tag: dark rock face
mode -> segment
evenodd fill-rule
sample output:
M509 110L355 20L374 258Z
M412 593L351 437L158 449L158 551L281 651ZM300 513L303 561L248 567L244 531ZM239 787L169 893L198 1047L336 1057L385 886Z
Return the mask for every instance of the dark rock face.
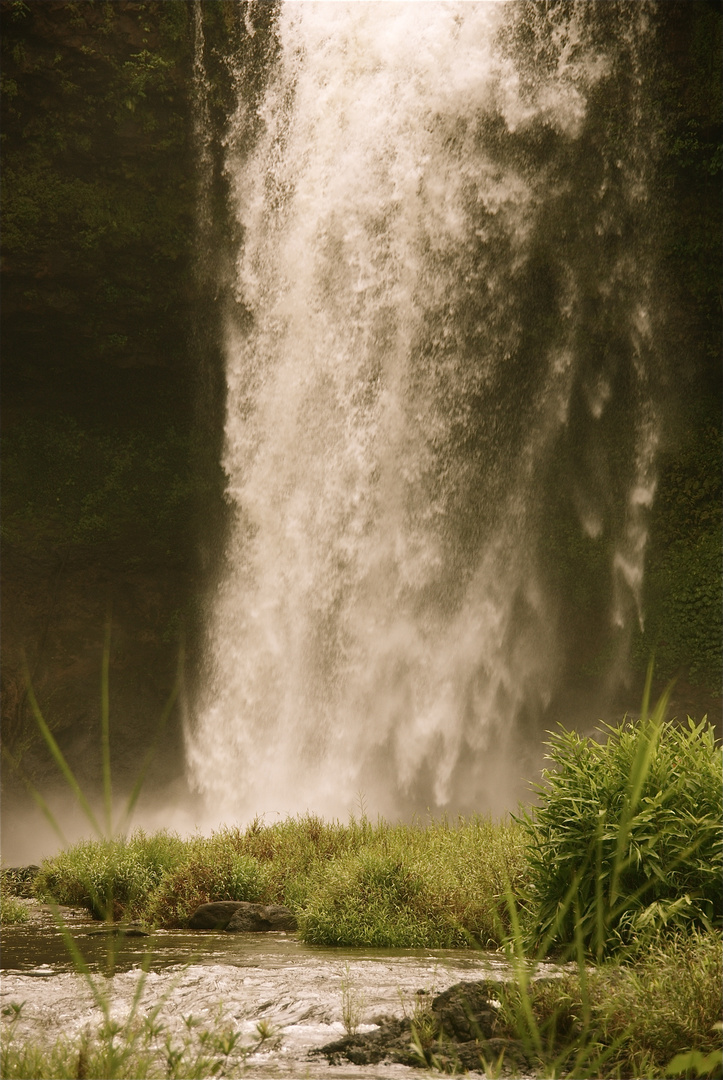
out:
M188 925L190 929L202 929L225 930L232 916L239 906L239 902L233 901L220 901L201 905L193 914L189 920Z
M498 1020L497 1008L493 1003L499 991L499 983L483 982L457 984L433 999L429 1012L418 1020L377 1017L378 1029L368 1033L348 1036L312 1052L326 1057L331 1064L338 1064L346 1060L358 1065L375 1064L385 1060L409 1066L433 1067L447 1073L483 1069L485 1064L495 1067L500 1062L501 1075L517 1076L531 1067L520 1040L505 1037Z
M112 609L110 672L114 782L130 790L175 683L181 625L194 635L188 613L200 588L197 544L207 536L195 494L200 456L192 449L198 348L189 351L191 313L200 302L193 274L195 191L190 116L194 9L182 0L164 3L122 0L107 6L52 0L33 5L0 0L0 47L3 76L3 248L2 279L4 511L2 597L2 728L4 745L41 790L56 782L57 769L37 729L27 692L28 672L38 701L79 782L90 796L100 775L99 694L104 631ZM3 776L3 855L18 862L37 846L20 839L10 820L33 810L21 780L8 767ZM184 767L179 713L173 712L164 735L164 751L150 766L150 779L160 785L174 781ZM223 430L203 417L204 429Z
M273 905L269 906L239 901L220 901L201 905L190 918L188 925L190 929L224 930L228 932L248 932L293 931L297 929L297 921L292 912L285 907Z

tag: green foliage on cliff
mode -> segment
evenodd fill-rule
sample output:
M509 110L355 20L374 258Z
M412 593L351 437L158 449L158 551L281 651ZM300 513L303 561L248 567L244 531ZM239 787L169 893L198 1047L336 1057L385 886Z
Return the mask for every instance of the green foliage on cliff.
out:
M723 222L720 187L723 164L721 80L723 76L723 14L719 6L698 1L688 4L659 4L661 50L656 79L660 109L658 202L660 221L662 282L667 298L663 331L669 366L668 386L663 388L666 424L661 452L659 480L653 508L645 594L646 623L633 648L639 668L655 650L657 674L662 678L683 675L690 683L720 695L723 679L720 645L723 639L720 549L723 536L723 434L721 428L721 314L723 307L720 272L720 244Z
M51 539L55 549L109 547L122 550L125 560L159 557L175 560L180 556L177 540L191 518L195 491L193 475L189 468L191 437L170 426L164 430L95 428L81 425L71 416L61 413L41 422L30 418L6 440L3 452L5 490L2 539L23 545L28 553Z
M182 268L188 264L193 224L194 183L189 161L187 106L190 47L188 5L179 0L161 3L33 4L20 11L14 4L2 3L3 131L3 282L6 325L20 337L52 344L53 351L66 344L92 362L103 356L134 362L156 350L166 351L178 334L178 323L187 289Z
M721 539L723 535L723 466L720 429L711 420L686 432L677 451L664 456L651 525L651 546L645 584L645 628L635 636L634 655L640 667L654 651L659 676L669 678L684 674L692 684L704 687L713 693L720 693L723 676L721 644L721 612L723 608L723 582L721 576Z
M4 397L4 541L27 555L76 549L89 557L110 545L130 563L155 563L160 554L179 567L187 561L196 469L190 432L189 371L195 192L189 113L193 38L190 6L182 0L19 4L0 2L3 96L2 142Z

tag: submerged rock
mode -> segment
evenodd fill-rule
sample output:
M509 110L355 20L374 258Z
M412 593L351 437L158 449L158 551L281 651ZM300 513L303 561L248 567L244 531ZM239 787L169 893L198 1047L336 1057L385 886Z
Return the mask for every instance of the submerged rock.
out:
M288 908L275 905L266 905L237 901L219 901L201 905L192 915L188 923L190 929L224 930L228 932L249 932L294 931L298 926L296 918Z
M146 937L150 936L150 932L142 924L136 923L128 924L108 924L102 927L88 931L88 936L111 936L134 937Z

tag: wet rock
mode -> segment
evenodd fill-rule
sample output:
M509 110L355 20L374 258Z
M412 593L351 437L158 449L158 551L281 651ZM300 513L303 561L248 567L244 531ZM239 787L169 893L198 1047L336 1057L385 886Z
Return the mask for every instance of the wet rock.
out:
M498 1033L498 1014L496 1006L492 1004L499 992L499 986L485 982L456 984L443 993L434 998L431 1008L439 1029L449 1038L457 1042L463 1043L471 1040L490 1039Z
M275 905L265 905L236 901L221 901L201 905L190 918L188 925L190 929L201 929L224 930L228 932L251 932L292 931L297 929L297 921L292 912L287 908Z
M483 981L458 983L433 999L428 1011L418 1017L415 1024L409 1017L401 1020L389 1017L377 1018L378 1027L376 1031L347 1036L312 1052L326 1057L331 1064L337 1065L346 1060L357 1065L372 1065L384 1060L409 1066L430 1067L448 1074L483 1069L489 1066L500 1069L500 1075L518 1076L531 1068L520 1040L506 1037L501 1030L495 1002L500 989L500 983Z
M232 916L241 904L236 901L220 901L200 905L187 922L190 929L196 929L225 930Z
M265 906L246 903L238 908L231 918L226 928L226 932L257 932L280 931L295 931L298 927L297 920L291 911L286 907L274 905Z
M312 1055L325 1056L331 1065L339 1065L347 1061L357 1065L373 1065L385 1060L406 1065L417 1066L426 1064L414 1047L412 1040L410 1020L386 1016L376 1018L376 1022L379 1026L377 1030L360 1034L348 1035L332 1043L311 1051Z
M129 924L110 924L103 927L88 931L88 936L119 936L131 938L136 937L149 937L151 933L140 924L136 923Z

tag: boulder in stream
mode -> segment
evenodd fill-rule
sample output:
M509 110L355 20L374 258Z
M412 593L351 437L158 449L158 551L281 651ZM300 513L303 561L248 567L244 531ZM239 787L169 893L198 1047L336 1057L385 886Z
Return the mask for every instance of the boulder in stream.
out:
M498 1069L501 1076L517 1076L529 1071L530 1065L522 1043L500 1029L496 998L501 984L485 980L480 982L464 982L453 986L433 999L428 1009L418 1015L416 1021L409 1017L401 1019L386 1016L376 1017L377 1030L346 1036L335 1042L311 1051L312 1055L324 1055L331 1064L340 1064L345 1060L357 1065L370 1065L385 1061L411 1066L434 1069L447 1073L475 1071L492 1066Z
M278 905L263 906L249 903L241 904L232 916L226 928L226 932L256 932L279 931L295 931L298 927L296 918L288 908Z
M276 905L264 905L239 901L219 901L201 905L192 915L188 923L190 929L224 930L228 932L248 932L295 931L298 927L296 918L288 908Z

